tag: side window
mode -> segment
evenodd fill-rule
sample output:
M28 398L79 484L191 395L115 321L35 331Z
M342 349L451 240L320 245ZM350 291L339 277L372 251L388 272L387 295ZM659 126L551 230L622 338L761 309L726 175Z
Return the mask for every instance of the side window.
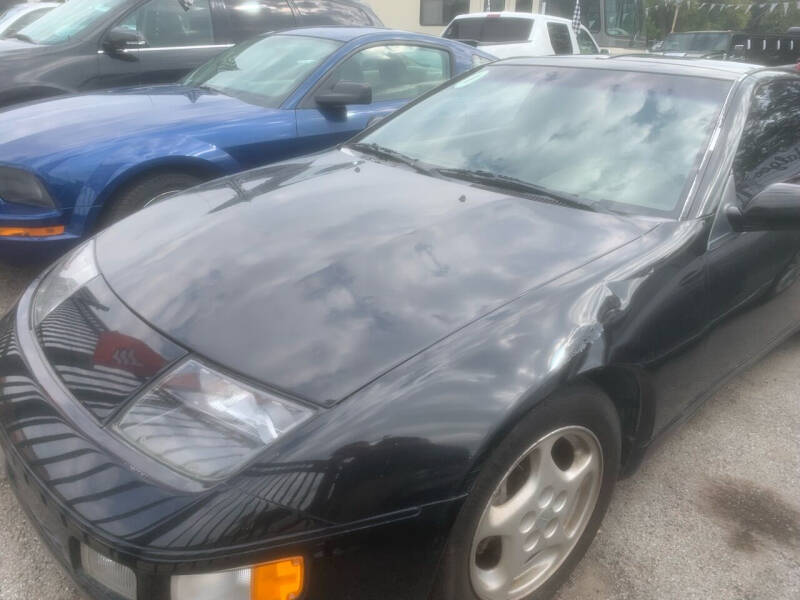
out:
M580 29L577 35L577 40L581 54L599 54L599 50L592 39L589 33L584 29Z
M468 13L470 8L470 4L469 0L421 0L420 5L420 24L424 26L443 26L448 24L454 18L459 15Z
M772 183L793 182L800 183L800 79L778 79L762 85L755 91L734 164L734 173L737 197L740 203L745 204Z
M392 45L371 47L361 51L347 59L339 66L329 82L331 85L340 81L348 81L368 84L373 88L373 102L397 100L410 100L432 89L450 78L450 55L446 51L418 46Z
M152 0L126 17L118 26L137 31L142 35L150 48L162 48L214 44L214 38L209 4L209 0L196 0L192 3L175 0Z
M547 27L548 32L553 50L556 55L573 54L572 44L568 26L562 23L548 22Z
M372 23L367 13L356 6L325 0L295 0L294 3L302 18L302 24L308 26L342 25L353 26L370 26Z
M242 41L263 33L295 27L295 19L291 8L286 0L226 0L225 5L229 16L233 34L236 41Z

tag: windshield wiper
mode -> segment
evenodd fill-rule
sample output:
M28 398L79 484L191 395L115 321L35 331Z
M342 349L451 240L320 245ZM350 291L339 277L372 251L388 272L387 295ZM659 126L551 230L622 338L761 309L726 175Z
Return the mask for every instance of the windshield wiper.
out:
M20 32L16 32L14 33L9 35L8 37L20 40L28 43L35 44L35 42L32 38L27 35Z
M544 197L554 203L569 207L592 211L597 211L594 205L581 200L577 196L552 190L543 186L534 184L512 177L493 173L488 171L480 170L437 168L436 172L446 177L450 177L505 190Z
M356 142L345 146L360 152L367 154L386 160L403 164L412 168L423 174L431 174L431 169L425 166L418 160L399 152L375 143L366 143Z

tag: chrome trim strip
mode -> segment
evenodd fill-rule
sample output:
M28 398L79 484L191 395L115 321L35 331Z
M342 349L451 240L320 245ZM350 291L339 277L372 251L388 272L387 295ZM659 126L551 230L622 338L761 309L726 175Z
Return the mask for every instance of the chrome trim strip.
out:
M133 54L143 52L170 51L183 50L206 49L210 49L219 48L223 49L233 47L235 44L216 44L212 45L177 46L169 47L147 48L134 48L124 49L120 52L128 54ZM106 50L97 50L97 54L106 54Z

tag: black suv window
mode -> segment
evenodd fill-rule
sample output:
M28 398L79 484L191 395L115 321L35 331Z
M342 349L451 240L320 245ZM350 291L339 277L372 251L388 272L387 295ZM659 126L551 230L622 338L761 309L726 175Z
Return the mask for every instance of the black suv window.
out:
M755 91L748 117L734 163L734 173L738 200L744 204L750 201L754 196L773 183L796 182L800 179L800 79L779 79L762 85Z
M303 25L336 25L359 26L371 26L372 22L368 14L358 6L326 0L295 0L294 4L302 16Z
M572 54L573 50L568 25L561 23L550 22L546 24L551 43L555 54L558 55Z
M182 3L177 0L152 0L126 17L118 26L139 31L150 48L161 48L205 45L214 44L214 39L209 0L195 0L192 4Z
M295 19L291 8L286 0L224 0L232 27L232 34L235 41L241 41L266 32L287 29L295 27Z

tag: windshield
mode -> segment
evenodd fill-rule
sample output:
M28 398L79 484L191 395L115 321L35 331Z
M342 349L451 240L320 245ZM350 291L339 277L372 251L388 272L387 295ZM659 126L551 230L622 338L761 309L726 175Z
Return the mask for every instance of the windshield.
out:
M689 52L706 53L725 52L729 50L731 34L727 33L699 32L692 33L672 33L667 36L664 42L663 51L672 52Z
M107 16L109 12L126 3L129 0L70 0L64 4L52 10L31 24L19 31L18 35L24 39L37 44L51 45L65 42L79 35Z
M216 57L186 77L184 81L185 85L210 89L256 104L273 108L279 107L307 76L341 46L340 42L326 39L288 35L276 35L257 39L236 46Z
M487 66L411 107L358 141L401 154L427 168L486 173L555 192L596 208L677 217L694 173L731 84L727 81L647 73L543 66Z

